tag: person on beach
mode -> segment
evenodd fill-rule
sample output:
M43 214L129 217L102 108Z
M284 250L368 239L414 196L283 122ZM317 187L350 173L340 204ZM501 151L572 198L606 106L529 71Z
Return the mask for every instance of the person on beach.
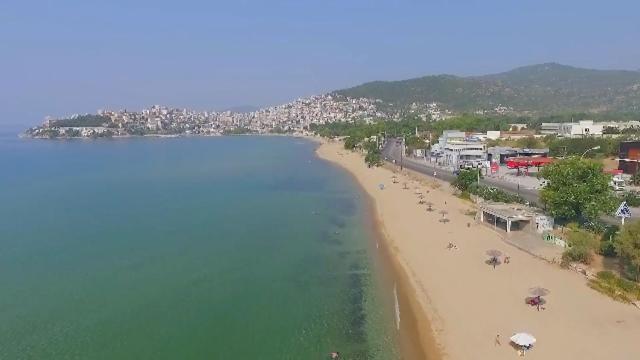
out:
M500 337L500 336L498 333L495 338L494 346L501 346Z

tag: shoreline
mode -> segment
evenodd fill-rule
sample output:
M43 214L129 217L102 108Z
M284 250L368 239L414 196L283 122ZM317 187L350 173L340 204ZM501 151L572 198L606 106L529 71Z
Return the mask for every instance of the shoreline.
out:
M366 200L371 221L374 225L372 231L379 247L379 255L383 264L383 270L389 271L394 283L394 290L398 301L400 326L398 338L398 344L403 359L408 360L416 359L431 360L441 360L442 356L440 348L435 338L427 315L422 309L413 293L413 285L410 277L403 265L395 254L384 228L384 224L377 214L374 201L366 191L362 189L366 196ZM357 180L358 186L363 188Z
M475 205L454 196L447 186L437 180L385 168L367 168L361 154L345 150L340 142L332 142L320 139L316 152L317 156L342 168L350 174L364 191L374 212L372 221L384 244L381 253L387 253L400 293L407 296L401 305L401 324L409 327L399 339L412 338L415 348L425 353L418 358L437 359L517 359L516 349L509 344L509 337L516 332L530 332L539 340L526 357L530 359L600 359L605 358L632 359L636 351L637 336L640 332L640 312L632 306L616 302L589 288L584 277L577 273L561 269L537 258L504 241L501 235L475 221L470 214ZM534 286L549 288L548 303L540 312L525 304L524 300ZM511 258L511 262L494 269L485 263L487 249L497 249ZM434 212L426 212L424 206L418 205L414 188L426 194L426 200L433 202ZM400 343L401 350L411 350L411 344ZM394 173L400 178L398 183L392 183L391 178ZM447 249L447 242L454 242L456 250ZM402 188L402 182L408 183L408 190ZM446 216L449 222L439 221ZM408 359L411 352L405 352Z
M364 197L366 224L372 227L367 229L375 243L380 246L375 248L381 264L381 270L387 272L385 282L392 281L389 285L389 290L393 289L397 297L400 315L400 324L397 337L397 344L403 360L442 360L441 347L433 335L428 316L418 302L414 293L414 285L405 267L399 260L393 249L388 235L384 227L384 222L380 217L375 200L359 180L356 175L343 165L321 156L318 153L318 149L326 142L316 136L306 138L316 144L316 156L343 169L354 182Z
M315 139L315 136L300 134L258 133L236 134L158 134L154 134L136 135L132 134L122 135L116 135L100 137L84 136L60 136L54 137L34 136L21 132L15 135L18 138L24 139L45 140L89 140L112 139L144 138L188 138L199 137L203 138L220 137L258 136L263 137L267 137L271 136L278 137L307 138Z

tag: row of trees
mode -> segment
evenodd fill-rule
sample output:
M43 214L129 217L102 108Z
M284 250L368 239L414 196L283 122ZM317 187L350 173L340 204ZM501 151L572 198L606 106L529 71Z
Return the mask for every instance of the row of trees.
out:
M482 175L480 171L475 169L470 169L466 170L461 170L460 172L452 184L452 186L461 192L463 196L470 194L476 195L486 200L498 202L511 203L525 203L526 201L521 197L512 193L508 193L500 189L479 184L478 180L482 178Z
M51 125L57 127L99 127L107 125L112 122L108 116L91 114L87 114L85 115L81 115L71 118L65 119L53 120Z

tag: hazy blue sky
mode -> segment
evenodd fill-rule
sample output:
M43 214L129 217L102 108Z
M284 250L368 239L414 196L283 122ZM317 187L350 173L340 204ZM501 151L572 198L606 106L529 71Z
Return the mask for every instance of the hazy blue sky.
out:
M639 69L640 65L640 1L560 0L433 0L411 1L342 0L254 1L193 1L55 0L49 1L1 0L0 8L0 123L38 124L45 115L59 116L79 112L93 112L98 108L137 109L157 103L199 109L219 109L239 105L269 105L378 79L399 79L436 73L479 74L503 71L517 66L552 61L585 67Z

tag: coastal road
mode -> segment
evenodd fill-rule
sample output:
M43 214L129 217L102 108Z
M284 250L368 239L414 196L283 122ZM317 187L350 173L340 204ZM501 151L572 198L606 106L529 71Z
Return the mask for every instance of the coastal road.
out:
M497 188L510 193L517 194L526 200L539 206L541 205L538 191L534 189L523 188L511 182L489 177L486 177L480 180L480 183ZM456 177L450 170L437 167L423 160L416 160L418 159L403 157L403 167L423 174L432 177L435 170L437 174L436 178L452 183ZM388 141L382 151L383 155L391 164L392 160L396 160L396 165L400 165L400 160L401 146L396 143L395 139ZM620 223L619 219L609 215L604 215L599 218L604 222L611 225L616 225ZM635 220L640 218L640 208L631 208L631 219Z
M403 167L434 178L434 171L437 173L436 178L452 183L456 177L450 170L434 166L426 161L403 157ZM529 202L539 204L539 195L537 190L520 187L516 184L495 178L486 177L480 180L481 185L482 184L500 189L506 192L517 194ZM387 141L382 151L383 156L389 161L395 160L396 165L400 164L401 147L394 139Z

